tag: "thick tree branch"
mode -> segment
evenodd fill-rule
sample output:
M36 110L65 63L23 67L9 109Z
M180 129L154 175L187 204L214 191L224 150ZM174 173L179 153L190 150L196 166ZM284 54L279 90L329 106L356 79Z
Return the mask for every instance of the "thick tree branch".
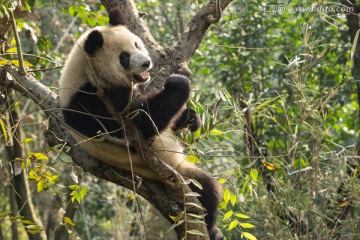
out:
M210 26L213 21L209 21L209 16L217 16L218 14L216 8L216 2L211 2L198 12L191 20L186 27L184 32L181 36L180 39L174 48L177 53L177 57L181 59L182 64L186 63L187 64L191 59L195 52L198 48L206 32ZM221 10L225 9L231 2L233 0L220 0L219 3Z

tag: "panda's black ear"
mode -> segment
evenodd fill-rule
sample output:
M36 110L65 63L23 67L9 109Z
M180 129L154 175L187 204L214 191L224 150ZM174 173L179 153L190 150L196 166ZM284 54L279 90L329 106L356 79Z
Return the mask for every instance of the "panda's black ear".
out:
M85 52L89 54L90 55L94 54L98 49L102 48L104 41L103 36L101 32L97 30L93 30L88 36L86 40L85 39L84 48Z
M109 11L109 24L113 26L121 25L125 25L125 21L121 12L119 8L114 8Z

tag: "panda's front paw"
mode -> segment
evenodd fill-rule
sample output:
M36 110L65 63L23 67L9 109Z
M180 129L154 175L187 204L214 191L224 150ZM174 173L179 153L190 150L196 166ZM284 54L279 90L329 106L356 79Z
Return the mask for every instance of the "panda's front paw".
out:
M190 108L187 108L183 111L182 111L178 118L172 127L173 132L174 131L177 131L182 129L187 128L192 132L194 132L199 128L201 123L200 120L199 116L197 114L194 110Z
M194 132L200 127L201 123L199 115L192 109L189 109L189 127L188 127L191 132Z
M164 91L173 90L177 91L181 91L182 93L189 92L190 92L190 80L186 77L182 75L181 75L173 74L175 75L171 75L166 81L166 82L164 86Z

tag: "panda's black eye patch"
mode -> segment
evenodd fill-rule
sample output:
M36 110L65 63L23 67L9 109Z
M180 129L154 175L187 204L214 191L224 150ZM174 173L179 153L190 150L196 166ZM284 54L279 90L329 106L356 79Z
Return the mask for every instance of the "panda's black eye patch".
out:
M141 49L140 45L136 42L135 41L135 46L138 50L142 50Z
M128 52L124 51L122 52L121 53L119 57L120 61L120 62L124 69L129 69L130 65L130 54Z

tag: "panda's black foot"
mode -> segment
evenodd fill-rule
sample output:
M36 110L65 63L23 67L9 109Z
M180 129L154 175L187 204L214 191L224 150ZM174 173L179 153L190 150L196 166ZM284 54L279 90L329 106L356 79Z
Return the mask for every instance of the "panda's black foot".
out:
M190 91L190 80L186 77L182 75L181 75L176 74L172 75L167 79L165 84L164 87L164 91L175 91L182 94L183 95L189 95Z
M209 233L210 240L224 240L224 236L221 231L220 231L216 229L213 230L213 231Z

